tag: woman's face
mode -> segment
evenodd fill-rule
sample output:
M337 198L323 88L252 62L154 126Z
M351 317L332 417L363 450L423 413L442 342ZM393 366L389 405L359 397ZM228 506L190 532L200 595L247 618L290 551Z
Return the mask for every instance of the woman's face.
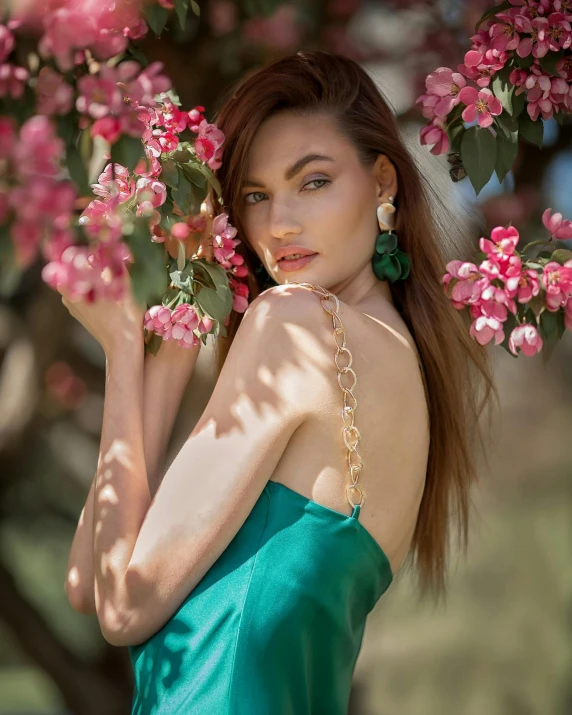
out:
M377 206L390 195L395 197L397 192L395 169L383 154L379 156L374 166L366 169L360 162L354 145L339 132L332 118L324 114L305 117L285 112L267 119L260 127L252 144L246 174L247 180L242 189L243 224L248 241L276 283L282 284L294 281L306 281L324 286L335 292L346 289L355 284L360 294L379 284L371 266L376 236L379 232L376 214ZM288 271L288 266L278 260L275 251L288 246L302 247L317 254L304 265Z

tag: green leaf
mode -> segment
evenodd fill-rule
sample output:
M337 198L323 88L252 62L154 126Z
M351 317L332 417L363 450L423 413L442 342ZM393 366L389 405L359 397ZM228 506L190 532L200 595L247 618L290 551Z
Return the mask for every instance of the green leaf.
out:
M449 127L449 137L451 145L450 150L454 153L460 153L460 146L462 139L463 135L466 130L463 122L462 121L459 123Z
M219 182L217 178L209 167L201 162L196 161L198 162L194 162L194 167L205 176L211 185L215 190L218 196L222 196L222 190Z
M519 135L528 142L535 145L540 149L542 148L543 138L543 123L540 115L537 120L533 121L526 111L518 117L519 131Z
M563 126L565 122L565 113L562 111L554 111L553 116L555 120L559 125Z
M517 119L522 112L525 106L526 93L524 92L517 94L515 89L512 96L512 117Z
M165 266L164 247L160 244L154 243L151 238L148 226L145 220L136 220L133 233L125 238L134 258L134 262L130 267L134 297L141 305L150 305L160 303L169 286L168 274Z
M177 188L178 186L179 178L177 166L171 159L166 159L162 164L162 169L160 179L162 181L168 186L172 188Z
M534 61L532 53L525 57L521 57L515 54L513 57L513 61L519 69L527 69L531 67Z
M23 272L18 266L16 262L14 248L10 234L10 227L5 224L0 226L0 297L7 299L11 297L17 290L22 278Z
M497 134L496 141L497 148L496 155L495 170L499 181L501 183L513 166L517 156L518 150L517 132L513 132L513 139L508 139L501 134Z
M150 64L150 62L142 50L131 41L130 40L126 51L137 61L145 68Z
M188 162L182 165L182 169L185 174L190 181L196 186L205 192L205 198L207 191L207 179L204 173L197 167L195 162Z
M184 215L199 213L201 202L196 192L196 188L189 180L186 176L181 167L177 167L178 175L178 186L171 191L172 198Z
M122 135L116 143L111 146L111 161L125 166L129 171L133 171L139 160L145 156L142 140L139 138L126 135Z
M180 25L183 30L185 29L186 23L187 14L189 5L188 0L175 0L175 8L177 16L179 20Z
M475 33L477 33L480 25L488 19L492 18L500 12L510 9L512 6L510 2L506 1L505 2L490 8L484 13L477 23L475 27Z
M545 56L539 58L539 64L542 70L547 74L555 76L560 78L560 76L556 68L556 64L564 55L564 49L557 52L553 51L549 51Z
M75 146L68 146L66 153L66 163L71 179L75 183L79 193L83 197L92 195L91 188L88 181L87 171L79 152Z
M496 140L492 133L487 129L475 126L467 128L461 143L461 159L477 195L490 179L495 168L496 158Z
M544 344L541 352L543 357L543 363L546 364L549 360L555 348L562 336L565 330L564 317L564 311L560 309L557 311L551 311L545 310L540 317L538 329Z
M514 86L509 82L510 66L507 64L504 68L493 76L490 88L495 96L502 104L504 109L510 114L512 114L512 97L514 90Z
M518 138L518 121L505 110L499 115L494 118L495 126L499 128L505 137L511 141L517 142Z
M232 309L232 294L230 290L226 273L222 267L202 260L201 264L208 273L215 284L215 288L201 287L196 296L196 300L202 310L209 316L222 323L230 313Z
M153 1L146 4L144 12L145 18L149 26L158 38L164 29L168 19L169 11L165 8L155 1Z
M566 262L572 259L572 250L566 249L557 249L552 253L551 260L560 263L562 266Z
M200 7L197 1L195 0L190 0L190 5L192 10L195 15L200 16Z

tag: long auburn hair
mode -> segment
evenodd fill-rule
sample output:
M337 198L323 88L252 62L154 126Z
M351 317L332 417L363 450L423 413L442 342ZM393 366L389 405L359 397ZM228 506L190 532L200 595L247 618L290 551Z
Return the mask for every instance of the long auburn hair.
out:
M404 566L417 571L420 598L430 592L436 602L446 595L446 580L452 523L456 522L459 547L466 556L469 526L470 487L479 477L481 456L488 465L486 440L479 424L484 409L498 396L488 351L469 336L470 317L453 308L443 289L442 278L445 272L447 240L453 257L473 260L476 256L475 237L451 238L460 224L414 162L403 141L395 117L370 76L352 59L323 51L301 51L255 70L232 88L214 120L225 136L221 166L216 173L221 185L224 208L241 242L236 249L244 258L249 274L246 279L252 300L268 285L268 275L249 243L242 224L241 187L245 178L248 154L258 128L265 119L286 109L298 114L325 113L335 120L339 129L353 143L364 166L371 166L379 154L386 154L396 168L398 183L395 230L401 247L411 258L410 276L391 285L392 299L416 342L424 368L430 418L430 445L425 486L411 547ZM216 371L219 375L243 315L232 310L226 337L216 338ZM429 195L442 215L432 211Z

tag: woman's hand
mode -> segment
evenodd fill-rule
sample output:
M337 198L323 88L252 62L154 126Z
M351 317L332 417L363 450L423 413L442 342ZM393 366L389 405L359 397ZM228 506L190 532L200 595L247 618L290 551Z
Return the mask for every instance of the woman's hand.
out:
M72 299L65 288L58 286L58 291L62 297L62 302L69 311L100 344L108 357L113 352L130 344L136 345L143 344L143 322L146 308L136 302L132 293L131 279L127 273L125 294L123 298L119 300L100 298L91 303L81 299Z

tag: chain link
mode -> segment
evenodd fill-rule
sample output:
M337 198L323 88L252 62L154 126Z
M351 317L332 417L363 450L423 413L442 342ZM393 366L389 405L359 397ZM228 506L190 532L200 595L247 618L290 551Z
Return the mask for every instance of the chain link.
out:
M364 488L357 483L363 464L363 460L357 448L361 435L354 423L355 412L357 408L357 400L352 391L357 383L357 376L351 366L353 361L351 352L346 346L346 338L345 329L338 313L339 309L339 300L337 296L320 286L306 282L299 282L293 281L288 284L296 284L310 289L319 295L323 308L332 318L334 339L336 344L336 352L334 359L338 372L337 379L343 394L343 407L341 411L343 423L342 434L344 443L348 450L347 459L351 482L346 488L346 497L352 508L358 505L362 506L365 500L366 494ZM351 375L351 385L343 385L344 375ZM351 495L359 492L360 502L354 502ZM340 365L339 359L341 355L345 356L342 361L347 360L345 365ZM331 300L335 303L335 308L328 307L327 302Z

